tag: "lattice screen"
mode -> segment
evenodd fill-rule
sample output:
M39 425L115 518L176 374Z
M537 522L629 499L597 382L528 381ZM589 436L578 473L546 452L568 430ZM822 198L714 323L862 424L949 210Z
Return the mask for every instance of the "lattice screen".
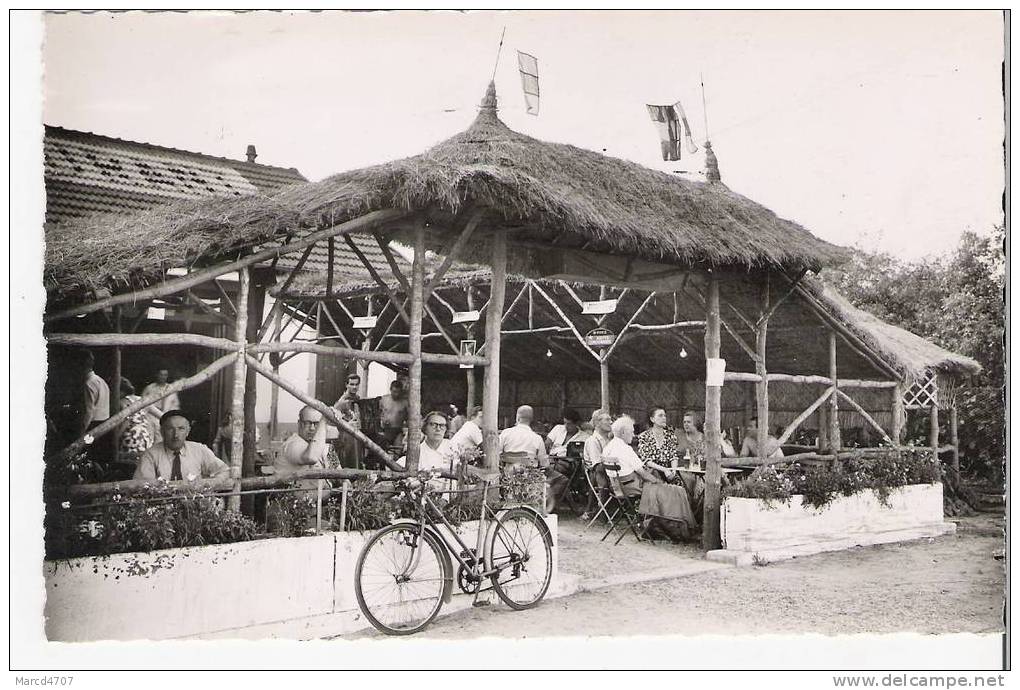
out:
M903 397L903 403L906 408L922 408L927 409L938 403L939 399L939 383L937 378L932 371L923 377L916 380L911 387L906 390Z

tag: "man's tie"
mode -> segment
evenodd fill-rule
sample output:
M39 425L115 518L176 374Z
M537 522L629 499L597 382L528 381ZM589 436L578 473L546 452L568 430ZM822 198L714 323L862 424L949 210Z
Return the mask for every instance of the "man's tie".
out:
M173 481L182 479L181 464L181 458L180 451L174 451L174 458L170 480Z

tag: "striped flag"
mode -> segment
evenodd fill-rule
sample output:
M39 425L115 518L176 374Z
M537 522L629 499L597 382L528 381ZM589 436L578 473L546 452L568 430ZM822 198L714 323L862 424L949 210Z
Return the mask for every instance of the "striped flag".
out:
M683 135L688 153L692 154L698 151L698 147L694 144L691 130L681 103L679 101L671 105L647 105L651 120L656 123L660 133L661 149L663 161L675 161L681 159L681 123L683 130Z
M537 59L531 55L517 51L519 67L524 95L528 114L537 116L539 112L539 87Z

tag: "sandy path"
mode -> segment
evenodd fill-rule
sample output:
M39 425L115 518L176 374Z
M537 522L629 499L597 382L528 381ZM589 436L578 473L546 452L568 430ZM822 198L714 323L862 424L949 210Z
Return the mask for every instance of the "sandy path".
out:
M532 610L517 613L499 604L442 617L418 637L433 638L471 638L483 636L531 637L565 635L822 633L841 634L913 631L927 633L1002 631L1002 602L1005 583L1004 562L993 557L1003 550L1002 516L981 515L960 519L958 533L934 539L862 548L796 559L761 567L722 569L681 578L599 590L548 601ZM589 577L658 566L680 556L686 560L699 557L692 547L632 545L624 551L609 545L593 545L601 535L578 539L575 528L567 524L561 542L563 569ZM374 631L357 637L377 635Z

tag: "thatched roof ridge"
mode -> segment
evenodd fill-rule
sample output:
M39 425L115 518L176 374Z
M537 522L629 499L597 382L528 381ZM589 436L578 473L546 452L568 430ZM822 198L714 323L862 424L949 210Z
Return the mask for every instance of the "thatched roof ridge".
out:
M340 223L374 210L391 207L437 214L447 219L471 206L489 208L492 220L528 228L515 238L612 253L622 253L655 261L755 267L769 265L817 268L843 260L843 250L811 235L807 230L717 183L695 182L573 146L541 141L509 129L498 117L492 102L468 129L416 156L336 175L319 182L292 185L267 194L172 203L129 216L94 216L48 229L44 283L51 294L64 297L136 287L159 279L167 267L206 263L290 232L305 232L309 227Z
M817 279L805 279L803 283L808 291L822 302L825 307L875 351L883 356L909 380L920 378L932 370L939 370L951 375L966 376L981 372L981 366L976 360L947 350L911 332L883 320L855 306L833 287Z

